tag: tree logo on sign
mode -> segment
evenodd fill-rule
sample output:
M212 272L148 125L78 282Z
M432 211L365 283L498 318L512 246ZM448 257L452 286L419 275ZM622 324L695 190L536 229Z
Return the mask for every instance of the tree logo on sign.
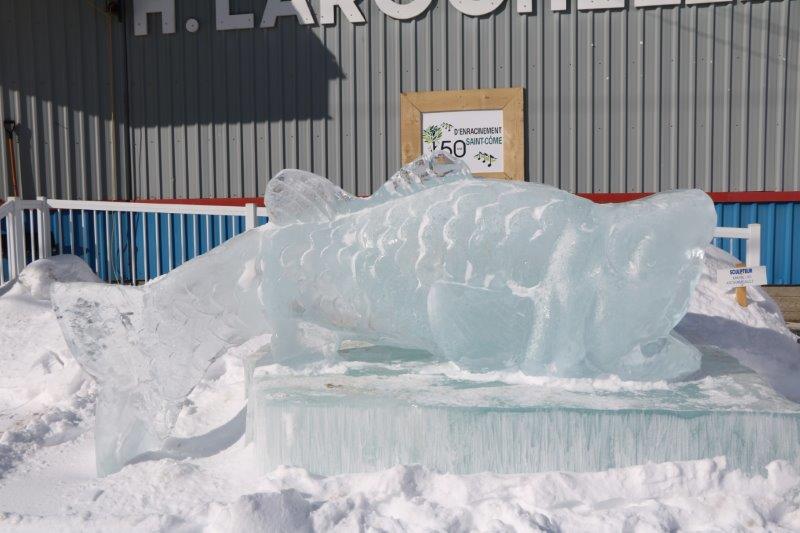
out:
M441 138L443 134L441 126L431 125L431 126L423 130L422 137L423 141L426 145L430 145L430 150L436 150L436 142Z

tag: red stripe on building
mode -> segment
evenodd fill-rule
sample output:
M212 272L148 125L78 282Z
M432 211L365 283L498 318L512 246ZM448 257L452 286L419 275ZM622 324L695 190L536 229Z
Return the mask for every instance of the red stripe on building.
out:
M136 202L144 203L165 204L192 205L227 206L244 206L250 203L256 204L259 208L264 206L264 197L244 197L242 198L205 198L183 199L137 199Z
M739 192L710 192L709 195L715 203L764 203L787 202L800 202L800 191L743 191ZM640 199L655 193L580 193L577 195L591 200L597 203L617 203Z
M755 192L744 191L740 192L714 192L708 193L715 203L763 203L786 202L800 202L800 191L761 191ZM237 206L243 206L249 203L253 203L260 207L264 206L264 197L246 197L244 198L207 198L185 199L137 199L137 202L192 205ZM643 198L655 193L631 192L633 193L581 193L577 195L597 203L620 203Z

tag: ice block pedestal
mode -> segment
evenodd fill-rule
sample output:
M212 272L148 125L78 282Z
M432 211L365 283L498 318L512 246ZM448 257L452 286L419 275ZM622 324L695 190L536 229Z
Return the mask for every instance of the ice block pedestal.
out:
M573 380L529 377L520 375L468 375L450 366L415 363L355 366L342 374L296 376L256 374L249 393L248 430L260 467L267 471L279 465L301 466L319 474L372 471L414 462L442 471L461 474L488 471L511 473L555 470L588 471L653 462L697 459L725 455L731 465L753 473L775 458L800 463L800 406L777 395L761 378L725 356L704 356L702 372L682 383L622 382L614 378Z

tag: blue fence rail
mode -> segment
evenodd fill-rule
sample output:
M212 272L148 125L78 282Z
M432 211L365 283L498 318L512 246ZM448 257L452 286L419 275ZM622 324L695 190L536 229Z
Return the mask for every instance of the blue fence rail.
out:
M73 254L84 259L103 280L114 283L142 283L164 274L193 258L203 254L246 230L245 216L171 213L121 212L91 211L79 209L59 209L51 211L51 231L54 254ZM257 217L258 225L266 223L266 217Z

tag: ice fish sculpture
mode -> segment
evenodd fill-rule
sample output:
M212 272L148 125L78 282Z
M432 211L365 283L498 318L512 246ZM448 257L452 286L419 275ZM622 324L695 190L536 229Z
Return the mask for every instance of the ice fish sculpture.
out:
M428 159L420 159L400 171L369 199L355 199L322 177L296 170L284 170L269 183L266 198L271 223L260 248L265 275L261 287L265 316L273 333L272 359L286 363L335 356L342 339L355 339L383 345L422 349L473 371L519 369L527 373L578 377L612 373L631 379L671 379L699 368L699 352L670 332L683 316L701 268L702 250L711 240L716 217L711 199L699 190L675 191L624 204L600 205L552 187L530 183L473 178L464 163L441 154Z
M202 256L141 287L133 287L96 283L53 284L51 301L70 350L85 371L95 379L98 385L95 426L96 463L99 476L110 474L144 453L164 448L187 396L202 378L211 363L231 347L242 343L264 331L265 325L257 292L257 284L251 277L259 249L259 232L247 232Z
M671 331L684 314L701 268L702 250L711 240L716 217L710 198L699 190L668 192L626 204L600 205L546 185L474 178L463 163L441 153L412 162L392 177L369 199L354 198L323 177L297 170L284 170L269 182L266 193L269 224L238 237L143 287L73 284L56 286L51 297L65 335L76 358L101 384L97 416L97 465L100 474L114 471L139 454L163 446L185 398L214 359L229 348L265 331L273 334L266 360L292 366L337 357L341 341L356 340L397 347L423 349L472 371L519 370L527 373L579 377L615 373L627 379L672 379L699 369L700 353Z

